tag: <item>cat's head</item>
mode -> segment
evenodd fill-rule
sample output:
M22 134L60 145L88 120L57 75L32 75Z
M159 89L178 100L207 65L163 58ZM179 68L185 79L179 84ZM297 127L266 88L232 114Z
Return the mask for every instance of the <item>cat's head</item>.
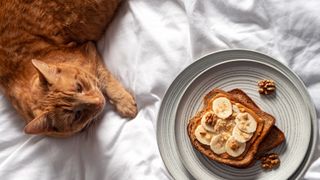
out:
M98 80L94 76L80 68L64 64L53 65L37 60L32 60L32 63L38 72L38 79L34 85L34 88L39 88L39 99L36 110L37 117L28 123L25 128L25 132L29 134L37 134L61 137L69 136L80 131L85 127L103 110L105 103L105 99L98 87Z

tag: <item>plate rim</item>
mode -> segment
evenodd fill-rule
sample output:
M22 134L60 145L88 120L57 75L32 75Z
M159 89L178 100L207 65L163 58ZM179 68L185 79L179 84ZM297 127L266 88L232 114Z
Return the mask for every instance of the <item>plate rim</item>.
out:
M306 95L307 105L310 112L311 124L311 137L307 153L309 156L303 160L300 166L303 165L303 167L297 167L302 170L297 174L296 178L301 178L302 176L310 165L315 152L315 147L318 140L317 132L318 128L318 125L315 107L310 95L305 85L299 76L287 66L281 62L269 55L264 54L264 53L252 50L244 49L225 49L206 54L193 62L183 69L174 79L170 85L167 89L162 100L157 116L157 130L156 135L158 147L161 156L166 168L171 175L175 178L193 178L192 176L184 166L181 161L181 157L178 153L179 162L184 169L182 174L173 172L172 168L174 167L165 157L165 151L163 147L165 143L162 143L161 138L160 130L162 117L162 113L164 109L164 105L168 100L170 93L179 81L188 70L204 62L207 57L212 56L217 56L221 54L227 53L244 54L248 56L247 58L250 59L249 56L256 55L261 57L262 56L264 60L272 64L274 63L280 66L288 73L292 73L293 77L298 81L305 92ZM175 144L177 144L175 139L174 137ZM187 83L189 85L192 81ZM243 59L242 57L237 59ZM193 79L197 77L197 74ZM260 59L256 61L261 61ZM209 67L204 69L211 68Z

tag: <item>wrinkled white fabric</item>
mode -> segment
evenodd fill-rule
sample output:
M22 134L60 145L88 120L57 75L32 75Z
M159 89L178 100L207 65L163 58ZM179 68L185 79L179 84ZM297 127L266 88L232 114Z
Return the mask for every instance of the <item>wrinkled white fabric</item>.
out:
M139 110L137 117L130 121L120 118L109 104L106 108L104 117L86 132L79 134L67 139L58 139L22 134L24 123L1 94L0 97L0 179L31 179L90 180L113 179L170 179L170 175L166 169L161 159L156 140L157 116L162 98L173 79L188 65L204 55L218 50L234 48L242 48L256 50L270 55L287 65L303 79L315 104L319 119L320 115L320 1L314 0L305 1L301 0L285 1L266 0L262 1L245 0L241 1L227 0L128 0L123 3L114 20L99 43L99 49L109 69L124 85L128 89L135 94ZM305 179L320 179L320 165L319 152L314 157L315 161L305 175Z

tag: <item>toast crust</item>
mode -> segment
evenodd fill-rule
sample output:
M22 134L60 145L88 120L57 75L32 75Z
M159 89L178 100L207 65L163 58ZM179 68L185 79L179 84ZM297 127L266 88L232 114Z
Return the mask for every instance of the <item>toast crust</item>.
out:
M275 118L271 115L264 112L260 110L256 104L247 96L244 98L244 92L239 89L236 89L229 92L226 92L219 89L214 89L204 96L204 108L193 117L189 121L187 129L188 130L188 134L192 144L196 149L209 158L218 162L229 165L234 167L243 168L249 166L254 159L257 153L259 148L259 144L262 142L273 126L275 122ZM196 129L198 125L200 125L201 118L206 111L206 108L208 108L213 98L218 95L219 96L224 96L237 103L239 103L246 107L250 114L254 114L260 118L256 119L258 124L257 129L250 141L247 142L246 149L244 153L238 157L234 158L230 156L225 153L218 155L213 152L208 145L201 144L196 138L194 134Z

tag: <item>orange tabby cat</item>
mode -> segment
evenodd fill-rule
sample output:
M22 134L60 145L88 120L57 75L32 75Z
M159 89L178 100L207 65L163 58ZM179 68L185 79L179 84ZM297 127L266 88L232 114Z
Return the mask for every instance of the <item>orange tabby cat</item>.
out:
M104 66L94 44L101 36L116 10L119 4L119 0L0 0L0 87L3 92L26 121L25 132L29 134L37 134L61 137L69 136L81 130L96 118L102 112L107 98L113 105L122 117L135 117L137 112L135 100L110 73Z

